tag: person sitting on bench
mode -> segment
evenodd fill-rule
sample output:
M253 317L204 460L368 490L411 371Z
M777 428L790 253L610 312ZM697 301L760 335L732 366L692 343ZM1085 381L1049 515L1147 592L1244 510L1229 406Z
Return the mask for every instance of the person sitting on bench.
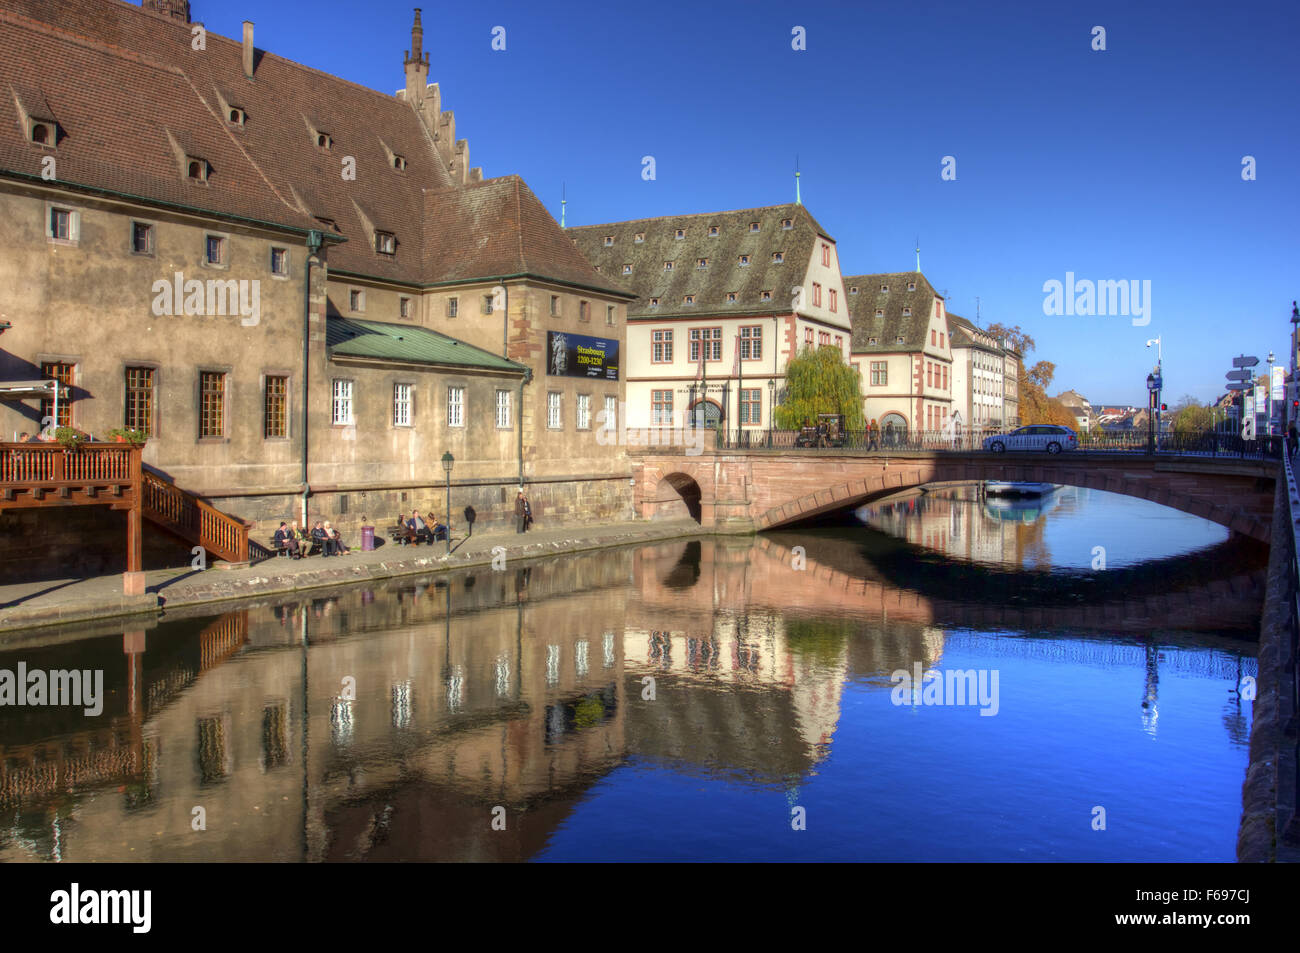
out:
M413 511L411 518L408 522L407 526L413 535L413 540L417 545L421 540L432 543L432 535L425 522L417 511Z
M272 537L277 550L287 551L291 558L301 558L302 554L296 538L288 528L286 522L282 521Z
M320 546L324 557L327 557L336 554L336 543L325 531L322 521L318 520L315 525L311 533L311 537L314 543Z
M434 514L430 513L428 516L428 525L431 526L432 538L435 541L445 541L448 536L448 526L444 525Z
M324 528L328 539L332 540L335 546L335 555L345 555L350 553L350 548L343 543L340 533L332 527L330 521L324 522Z

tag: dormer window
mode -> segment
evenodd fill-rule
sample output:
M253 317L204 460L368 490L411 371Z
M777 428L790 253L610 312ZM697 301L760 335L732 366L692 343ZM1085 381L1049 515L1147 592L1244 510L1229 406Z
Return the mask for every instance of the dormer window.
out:
M659 308L660 299L657 297L651 297L648 305L652 308Z
M396 154L392 155L392 167L398 171L405 171L407 167L407 161L404 156Z
M664 261L664 270L665 272L673 270L674 265L674 261Z
M784 258L782 252L774 252L772 258L773 263L783 263Z
M887 284L881 284L880 289L880 293L888 293L889 288Z
M375 246L378 253L389 255L394 255L396 243L395 235L391 233L380 231L376 231L375 236Z
M869 346L876 346L878 342L876 337L869 337L868 342Z
M683 302L684 305L695 305L695 295L692 294L684 295Z
M233 106L229 108L227 117L230 124L243 127L246 121L246 112L241 108Z
M624 263L622 267L622 272L624 275L628 275L632 273L632 265L629 263Z
M708 237L717 237L719 234L719 230L718 226L710 226L708 230Z
M772 300L772 292L769 290L764 290L760 292L760 301L764 302L768 302Z
M909 282L907 286L907 291L916 291L916 286L915 282Z
M186 157L187 178L192 181L199 182L207 182L208 178L208 163L204 159L193 157Z
M737 293L731 292L726 294L726 303L731 304L736 303L737 299Z
M634 237L634 243L643 243L645 238L645 233L636 233Z
M787 218L782 220L782 228L785 230L789 230L793 228L793 223L792 219Z
M697 269L706 269L708 265L708 258L698 258L697 261Z
M904 343L904 339L902 336L898 336L896 340L897 345L901 345Z
M749 225L749 233L758 233L760 230L760 222L751 222Z
M875 318L883 318L883 309L876 309L875 314Z
M53 120L34 118L30 120L29 135L30 141L41 146L53 147L57 146L58 132L58 126Z
M316 143L317 147L326 150L331 150L333 143L332 136L326 132L316 131Z
M850 294L856 295L858 292L858 287L855 285L850 287Z
M739 257L739 262L740 266L748 266L750 263L750 256L746 254Z
M675 229L675 240L681 240L685 238L685 229Z
M908 317L906 316L911 316L911 307L903 307L902 312L903 316Z
M609 247L613 246L614 242L614 236L605 236L604 241L604 246Z

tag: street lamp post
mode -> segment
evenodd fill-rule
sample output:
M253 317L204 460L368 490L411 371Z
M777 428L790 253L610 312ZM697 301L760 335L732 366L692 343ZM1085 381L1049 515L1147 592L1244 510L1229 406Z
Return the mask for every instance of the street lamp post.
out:
M454 456L449 452L445 452L441 459L444 470L446 474L446 510L447 516L446 541L446 551L449 556L451 549L450 545L451 527L451 520L450 515L451 511L450 500L450 479L454 464Z
M770 449L773 444L773 434L775 401L775 389L776 385L775 378L771 378L768 383L769 395L769 434L768 445Z
M1163 383L1162 352L1162 335L1146 341L1146 347L1150 348L1153 344L1157 347L1157 364L1155 368L1156 390L1157 391L1153 410L1157 418L1157 431L1159 431L1161 422L1160 417L1160 393Z
M1274 435L1272 407L1273 373L1273 366L1275 362L1275 357L1274 352L1270 351L1267 358L1269 366L1269 372L1266 385L1266 407L1267 433L1270 437Z
M1149 373L1146 380L1149 396L1148 421L1148 454L1152 454L1154 450L1154 434L1155 414L1157 395L1157 379L1153 373Z

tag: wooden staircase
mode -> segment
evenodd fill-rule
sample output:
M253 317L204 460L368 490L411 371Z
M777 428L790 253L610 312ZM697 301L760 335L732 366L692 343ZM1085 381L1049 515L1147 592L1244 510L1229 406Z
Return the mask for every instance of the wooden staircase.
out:
M214 555L230 562L247 562L250 558L248 524L238 518L225 514L193 494L178 487L161 476L149 470L142 470L142 516L185 540L202 547Z

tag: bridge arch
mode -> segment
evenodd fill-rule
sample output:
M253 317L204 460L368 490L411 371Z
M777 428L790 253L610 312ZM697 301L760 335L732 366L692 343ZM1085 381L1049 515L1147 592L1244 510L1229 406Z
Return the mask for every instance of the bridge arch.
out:
M697 522L702 522L702 492L699 482L691 474L680 471L674 471L663 476L657 483L654 494L648 502L648 512L644 514L651 519L668 519L689 517Z

